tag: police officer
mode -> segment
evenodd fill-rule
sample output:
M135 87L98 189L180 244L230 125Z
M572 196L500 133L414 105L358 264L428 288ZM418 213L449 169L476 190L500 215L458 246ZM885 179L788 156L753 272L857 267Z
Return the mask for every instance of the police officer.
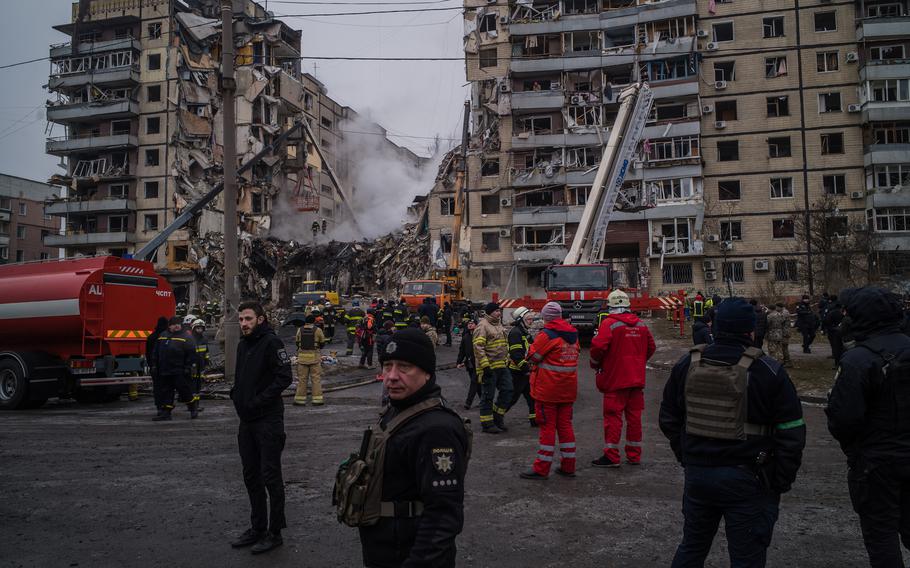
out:
M193 400L196 404L196 411L201 411L201 388L203 381L203 375L210 363L210 359L207 341L204 336L206 325L202 319L196 319L192 325L192 337L195 343L195 348L197 359L193 376Z
M530 326L533 321L531 311L525 307L519 307L513 311L513 324L508 334L509 360L508 366L512 376L513 394L508 409L512 408L520 398L524 397L528 407L528 419L532 428L537 426L536 419L535 402L531 395L530 376L530 366L526 359L530 343Z
M243 475L251 506L251 527L230 544L235 548L251 546L254 554L264 553L284 543L280 531L286 526L285 511L285 494L281 465L281 455L285 446L284 409L281 394L292 382L290 361L283 344L267 322L264 310L260 303L247 301L238 305L238 316L242 337L237 347L235 383L230 395L240 420L238 435L239 451L243 468Z
M357 329L365 315L364 311L360 308L360 302L357 300L353 300L351 309L347 310L345 314L345 323L347 334L347 340L346 355L349 356L353 355L353 349L356 338Z
M435 377L436 360L434 347L427 336L418 329L406 329L395 332L380 359L384 384L388 390L391 404L381 418L380 425L385 426L398 415L413 406L434 399L438 401L437 405L414 416L398 428L386 442L381 499L388 509L376 524L359 528L364 564L368 567L428 566L442 568L453 568L456 564L456 538L463 526L464 482L470 443L461 418L446 406Z
M186 403L192 419L198 416L197 406L198 400L193 400L192 375L197 358L194 341L183 329L182 319L176 316L169 319L168 329L159 336L155 350L156 369L160 390L157 398L161 405L154 421L172 420L171 413L174 407L174 391L177 390L179 402Z
M800 402L790 378L780 363L752 347L755 318L754 308L742 298L729 298L715 309L715 344L694 348L674 366L664 390L659 417L660 427L685 472L683 539L677 550L672 567L703 566L712 544L720 519L724 518L731 566L764 566L779 508L780 495L790 489L800 466L806 433ZM734 409L720 420L714 412L703 412L705 400L712 407Z
M900 332L902 314L899 299L881 288L865 287L850 294L845 306L852 336L857 344L843 354L826 410L829 430L838 441L847 457L848 468L847 481L853 507L859 516L863 537L872 567L903 567L900 540L906 545L910 539L910 416L910 338Z

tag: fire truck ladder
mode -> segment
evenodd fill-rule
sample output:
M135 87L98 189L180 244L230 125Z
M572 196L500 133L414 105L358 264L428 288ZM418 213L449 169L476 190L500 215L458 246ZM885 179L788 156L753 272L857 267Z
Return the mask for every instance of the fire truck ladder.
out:
M91 294L84 294L83 341L83 354L87 356L99 356L103 355L103 344L105 332L103 328L104 320L104 301L102 296L98 296ZM85 288L93 285L89 283L86 283Z

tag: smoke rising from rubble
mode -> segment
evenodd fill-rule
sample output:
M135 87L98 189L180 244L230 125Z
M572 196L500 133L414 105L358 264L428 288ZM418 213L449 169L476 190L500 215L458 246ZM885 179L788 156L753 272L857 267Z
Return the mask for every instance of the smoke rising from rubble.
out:
M405 223L415 221L407 210L416 196L428 194L433 186L443 154L441 150L418 166L411 155L399 153L378 125L358 117L338 124L338 128L344 134L339 148L333 148L336 162L347 158L349 166L345 189L352 198L352 204L358 223L356 227L349 220L332 227L331 223L326 235L319 234L316 242L323 243L333 240L347 242L376 238L401 229ZM278 199L273 206L271 235L284 240L295 240L299 242L313 242L311 224L314 219L323 219L320 213L303 214L295 211L287 199ZM340 163L335 171L342 178ZM329 183L325 175L323 183Z

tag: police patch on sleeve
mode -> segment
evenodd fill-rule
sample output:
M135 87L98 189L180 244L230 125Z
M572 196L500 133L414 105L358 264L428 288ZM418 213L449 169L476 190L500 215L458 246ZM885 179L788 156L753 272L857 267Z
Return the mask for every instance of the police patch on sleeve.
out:
M454 471L454 452L453 448L433 448L432 451L433 456L432 461L433 465L437 472L443 475L448 475Z
M279 349L278 351L278 355L279 359L282 364L290 364L290 359L285 349Z

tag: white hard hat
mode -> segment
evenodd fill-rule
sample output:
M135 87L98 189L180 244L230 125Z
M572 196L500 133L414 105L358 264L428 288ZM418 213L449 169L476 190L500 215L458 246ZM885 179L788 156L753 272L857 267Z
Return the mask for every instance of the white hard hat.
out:
M190 314L185 316L183 320L183 324L188 325L192 325L197 316Z
M629 298L627 294L621 290L615 290L609 294L608 299L608 304L610 308L617 308L622 307L629 308L631 304Z
M516 321L521 319L532 311L528 308L523 306L515 309L512 314L514 319Z
M192 326L193 328L200 327L206 327L206 326L205 322L201 319L196 319L192 322Z

